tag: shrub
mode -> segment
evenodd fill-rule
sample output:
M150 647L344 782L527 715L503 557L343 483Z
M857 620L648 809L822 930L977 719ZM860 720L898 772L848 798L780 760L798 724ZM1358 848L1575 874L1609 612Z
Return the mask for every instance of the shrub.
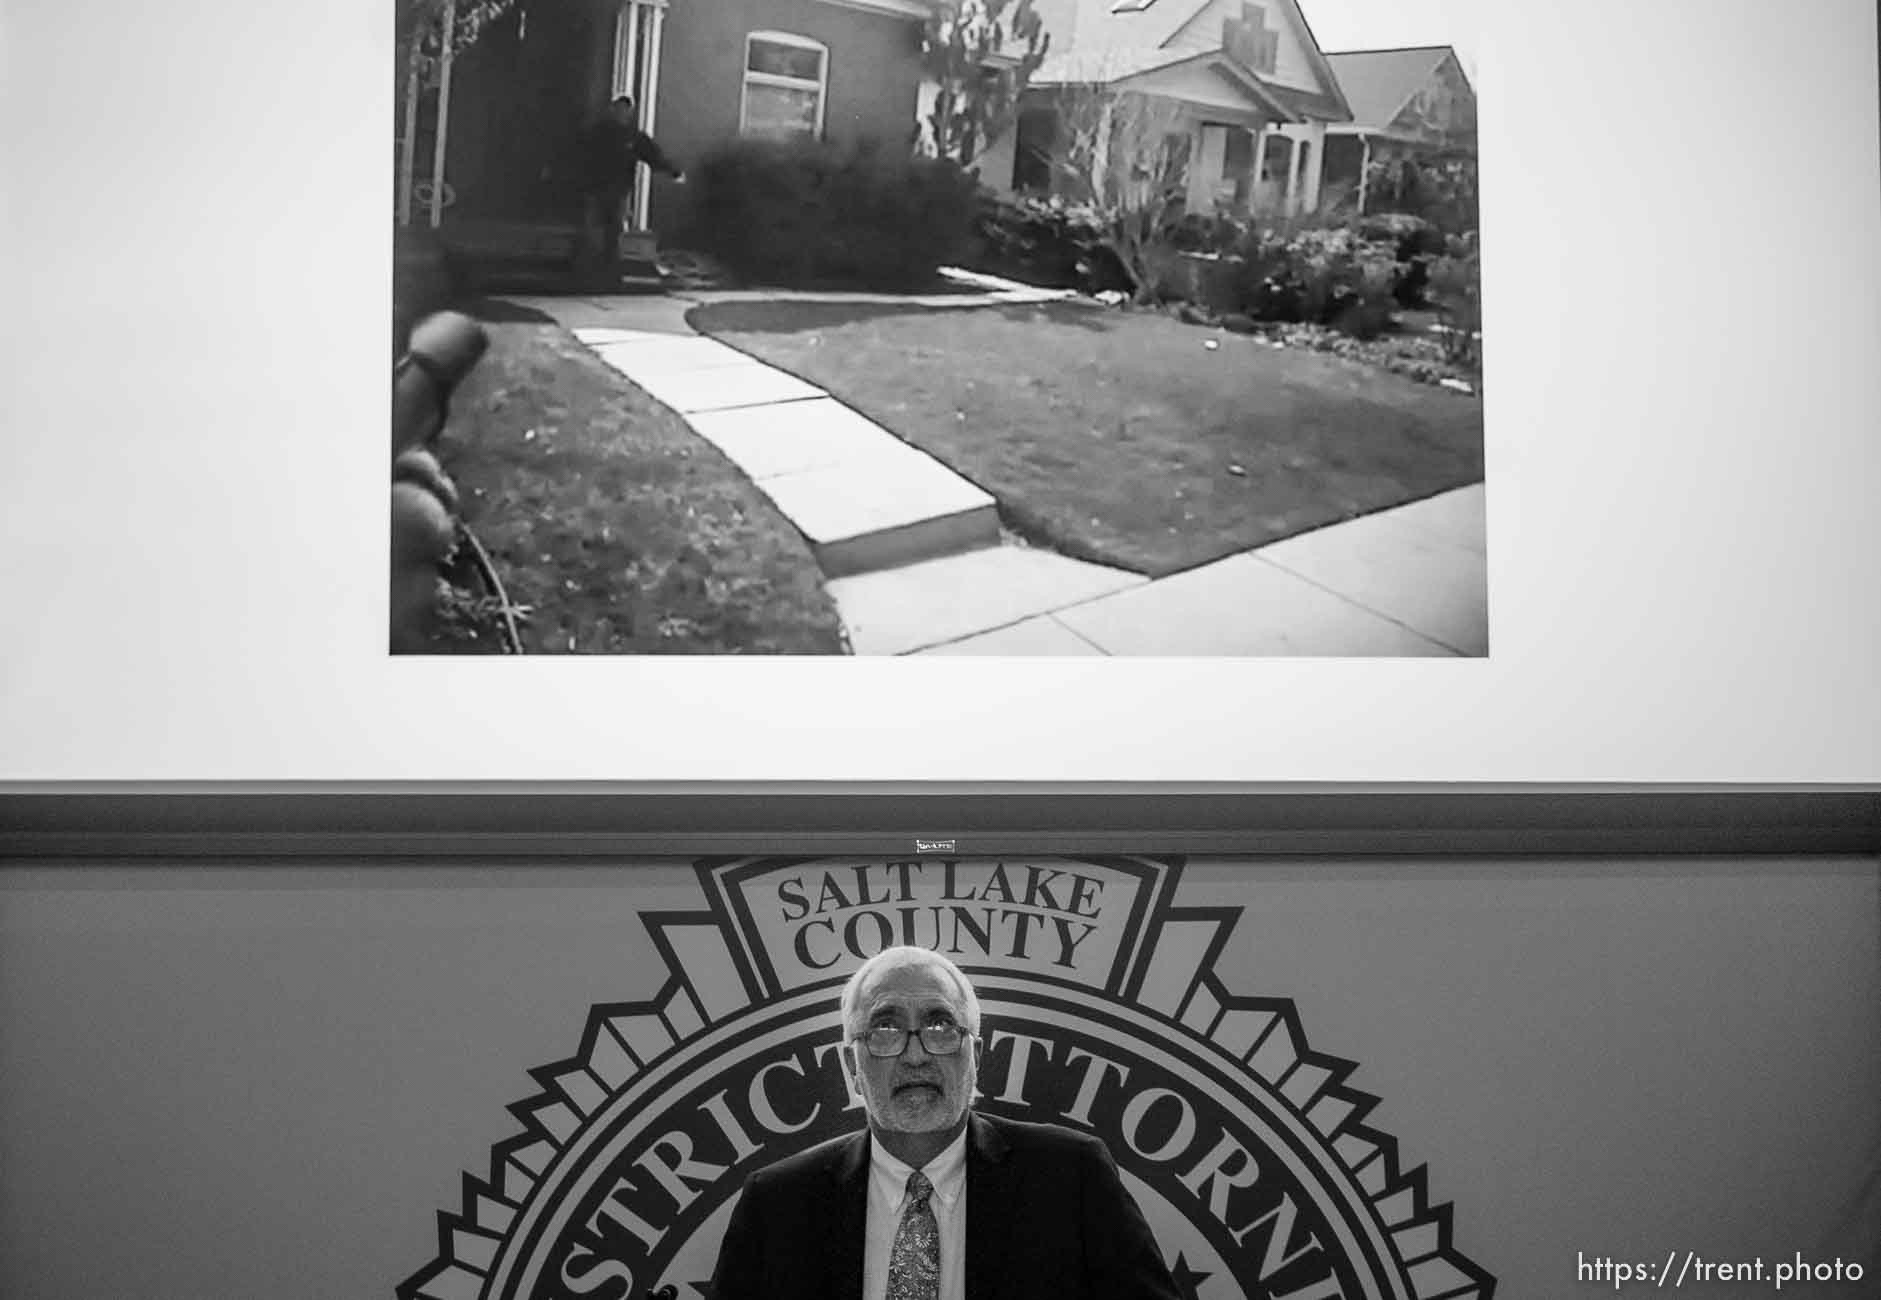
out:
M1362 238L1360 232L1348 226L1314 226L1296 223L1292 230L1249 229L1232 254L1234 296L1238 312L1258 321L1328 325L1362 338L1372 338L1390 327L1397 270L1390 246Z
M1480 340L1476 337L1482 329L1480 255L1471 240L1458 242L1451 254L1435 260L1431 271L1432 286L1444 330L1442 336L1445 361L1460 366L1480 366Z
M1391 292L1395 267L1387 247L1366 241L1348 227L1303 232L1292 245L1303 263L1304 308L1308 322L1337 327L1359 337L1373 337L1390 324Z
M751 282L797 287L824 285L887 290L922 287L931 281L938 267L960 259L971 241L976 181L952 162L906 156L875 141L839 144L803 139L788 141L735 140L709 153L694 170L698 186L690 242Z
M1151 302L1186 302L1214 313L1270 323L1303 323L1332 326L1363 340L1391 329L1394 308L1424 305L1430 265L1440 256L1457 253L1467 242L1445 237L1427 221L1413 215L1383 214L1356 219L1325 212L1250 224L1224 215L1185 214L1167 223L1148 255ZM1105 244L1095 211L1053 198L1008 198L984 191L976 224L974 268L1049 287L1132 291L1132 281Z
M1426 218L1412 214L1395 212L1367 215L1357 222L1358 232L1368 241L1390 246L1398 267L1390 293L1400 305L1410 310L1427 306L1430 262L1446 252L1446 236Z
M1168 247L1181 252L1209 254L1229 253L1245 235L1246 227L1229 216L1188 213L1172 224L1166 233L1164 241Z
M1367 259L1362 253L1357 259L1357 274L1349 301L1332 323L1344 333L1361 340L1370 340L1388 331L1393 325L1393 307L1399 303L1395 293L1399 278L1397 265L1377 255Z
M1403 159L1373 162L1368 178L1368 206L1378 210L1416 215L1428 221L1445 235L1455 235L1478 229L1479 215L1477 163L1468 151L1441 152L1421 159Z
M1165 241L1151 248L1147 255L1151 276L1149 299L1158 303L1187 302L1217 314L1235 313L1240 310L1240 267L1232 257L1214 253L1185 252Z
M1092 294L1109 290L1128 291L1134 286L1113 252L1105 245L1095 212L1057 198L1009 197L984 189L979 193L974 221L974 247L966 261L974 269L1046 288L1069 288Z

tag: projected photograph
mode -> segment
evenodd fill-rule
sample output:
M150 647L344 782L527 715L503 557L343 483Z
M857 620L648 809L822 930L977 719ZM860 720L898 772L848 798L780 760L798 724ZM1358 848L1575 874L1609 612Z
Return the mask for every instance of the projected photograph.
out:
M1488 625L1475 31L1440 0L397 0L390 649L397 654L1487 657Z

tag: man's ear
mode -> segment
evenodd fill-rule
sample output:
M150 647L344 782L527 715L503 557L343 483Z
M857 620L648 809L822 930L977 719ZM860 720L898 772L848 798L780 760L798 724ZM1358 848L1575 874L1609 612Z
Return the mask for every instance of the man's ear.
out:
M861 1100L862 1096L859 1081L859 1062L853 1055L857 1049L853 1042L845 1042L838 1046L838 1058L843 1077L853 1099Z

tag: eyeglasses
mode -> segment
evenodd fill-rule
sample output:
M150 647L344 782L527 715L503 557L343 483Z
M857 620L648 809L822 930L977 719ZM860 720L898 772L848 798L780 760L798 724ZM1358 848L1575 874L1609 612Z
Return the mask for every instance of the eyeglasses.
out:
M864 1044L869 1055L878 1058L896 1058L904 1052L908 1041L915 1031L892 1025L874 1026L855 1038ZM923 1048L931 1055L942 1056L954 1054L959 1050L963 1039L970 1036L960 1026L949 1023L935 1023L921 1027L918 1032Z

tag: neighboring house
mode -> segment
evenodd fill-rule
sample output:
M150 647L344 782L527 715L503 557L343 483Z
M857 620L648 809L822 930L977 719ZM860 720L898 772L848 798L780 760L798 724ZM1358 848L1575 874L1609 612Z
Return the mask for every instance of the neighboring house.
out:
M1052 41L1047 58L1031 78L1015 127L988 149L980 168L981 179L994 189L1036 192L1054 188L1050 157L1062 146L1062 96L1083 87L1146 97L1172 109L1178 133L1187 139L1186 196L1189 211L1312 211L1317 207L1327 127L1352 118L1335 78L1295 0L1034 0Z
M690 168L711 148L738 136L808 134L839 140L875 137L906 146L913 138L927 0L520 0L452 66L447 122L444 225L570 226L580 210L572 176L572 153L580 124L617 94L634 95L643 123L682 168ZM643 175L632 223L667 236L684 230L688 189ZM416 135L419 180L428 182L435 125L426 117ZM420 226L429 222L421 202L412 217Z
M1476 156L1476 103L1474 91L1454 50L1449 45L1414 48L1333 53L1327 56L1352 111L1352 121L1328 127L1324 181L1329 191L1353 195L1362 208L1371 164L1413 158Z

